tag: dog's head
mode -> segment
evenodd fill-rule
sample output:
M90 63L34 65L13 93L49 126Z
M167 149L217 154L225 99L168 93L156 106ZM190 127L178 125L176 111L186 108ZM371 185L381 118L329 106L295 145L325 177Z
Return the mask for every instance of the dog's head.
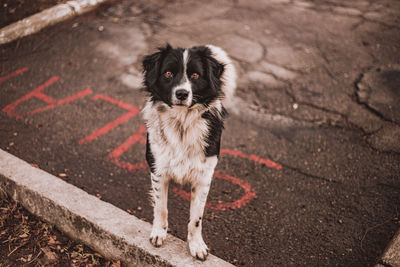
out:
M221 88L222 84L221 77L224 71L224 65L217 61L213 56L212 52L208 46L198 46L187 49L179 48L172 48L168 43L165 47L161 48L156 53L146 56L143 61L143 67L145 74L144 84L146 89L151 95L153 101L161 101L170 106L182 106L191 107L196 104L202 104L206 106L214 100L223 96Z

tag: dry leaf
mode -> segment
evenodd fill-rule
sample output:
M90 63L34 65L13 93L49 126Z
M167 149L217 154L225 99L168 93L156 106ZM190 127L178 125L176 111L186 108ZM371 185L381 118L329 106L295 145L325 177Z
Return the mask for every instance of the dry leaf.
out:
M60 244L60 242L56 240L56 236L50 236L49 239L48 244L51 245L55 245Z
M41 263L45 265L49 265L53 263L57 262L58 258L57 254L51 251L52 250L48 247L44 247L46 248L41 248L44 254L40 261Z
M119 261L115 262L113 262L110 267L121 267L121 262Z

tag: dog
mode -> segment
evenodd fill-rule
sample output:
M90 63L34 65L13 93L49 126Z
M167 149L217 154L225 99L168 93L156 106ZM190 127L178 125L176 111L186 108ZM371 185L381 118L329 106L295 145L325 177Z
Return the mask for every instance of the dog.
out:
M191 183L190 219L188 225L188 233L187 238L190 254L197 259L205 260L208 255L208 248L202 237L202 219L208 193L213 175L219 156L221 135L224 127L224 119L227 113L224 107L232 97L236 87L236 72L231 60L223 49L213 45L197 46L188 49L180 48L173 48L168 44L155 53L144 57L143 61L144 81L144 88L149 95L142 113L146 123L147 131L146 158L150 171L152 189L150 193L152 198L154 213L153 225L150 237L150 242L157 247L161 246L166 239L168 226L168 212L167 208L168 186L171 179L180 184Z

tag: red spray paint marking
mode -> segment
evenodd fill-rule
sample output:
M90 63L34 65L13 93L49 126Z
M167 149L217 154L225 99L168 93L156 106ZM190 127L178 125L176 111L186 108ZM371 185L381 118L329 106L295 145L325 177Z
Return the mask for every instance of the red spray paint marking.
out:
M139 113L139 109L138 108L127 103L122 102L112 98L105 95L96 95L91 99L96 100L100 99L116 105L126 110L128 110L128 113L126 113L115 120L107 124L103 127L95 131L89 135L79 141L79 144L88 143L92 141L102 135L126 121L135 116Z
M55 103L50 104L47 106L38 108L34 110L27 112L26 115L31 115L51 109L64 104L72 102L82 97L92 94L94 92L90 89L86 89L86 90L80 92L72 96L59 100Z
M223 203L217 203L207 202L206 207L211 209L216 210L224 211L230 209L235 209L240 208L244 206L249 203L252 199L256 198L256 194L249 184L238 178L228 175L229 174L220 173L216 171L213 175L218 179L222 179L230 182L234 184L238 185L243 188L244 192L243 196L239 199L235 201L231 202ZM171 190L186 200L190 201L191 194L187 192L182 189L176 187Z
M2 111L7 113L10 116L21 118L23 117L23 115L17 114L14 110L18 105L28 100L33 97L35 97L47 103L48 104L53 104L57 102L58 101L42 93L41 91L55 82L60 78L58 76L54 76L51 78L43 84L39 86L32 91L26 95L17 100L3 108Z
M36 88L32 91L19 99L10 104L2 109L2 111L7 113L10 116L21 118L27 115L31 115L48 110L61 105L72 102L80 98L93 93L91 89L84 90L72 96L59 100L57 100L41 92L47 87L56 82L60 78L57 76L53 76L47 81L41 85ZM47 106L42 107L29 111L22 115L15 112L16 107L22 103L28 100L33 97L34 97L48 104Z
M144 136L146 133L146 128L143 124L138 131L126 140L118 147L111 152L107 157L107 159L112 161L115 165L125 169L130 172L134 172L143 169L148 168L148 165L146 161L135 163L124 162L120 161L120 157L133 145L136 143L146 143ZM243 196L239 199L235 201L226 203L215 203L207 202L206 206L210 209L224 211L230 209L235 209L240 208L248 204L253 199L257 197L255 192L249 184L239 178L215 171L214 176L218 179L223 179L239 186L243 188L244 192ZM278 170L282 169L281 165L268 159L262 158L252 154L248 156L237 150L221 149L221 154L225 154L246 159L248 159L271 168ZM174 193L189 201L190 201L190 194L182 189L176 187L172 189Z
M126 140L119 146L112 151L107 157L107 159L111 160L114 164L129 171L130 172L136 171L143 168L147 168L148 166L146 162L146 161L141 162L134 164L128 162L124 162L120 161L120 157L134 144L141 141L143 137L143 136L146 132L146 128L143 124L138 131Z
M22 68L18 70L3 77L0 77L0 83L1 83L13 77L23 73L24 72L28 71L30 69L27 67L23 67L25 68Z
M127 170L127 171L132 172L138 171L140 169L144 169L149 167L146 161L139 162L134 164L128 162L124 162L120 161L120 157L133 145L136 143L140 143L145 142L144 136L146 133L146 128L143 124L138 131L126 140L119 146L110 153L107 157L107 159L112 161L116 165ZM216 210L222 210L234 209L242 207L249 203L252 199L256 198L256 194L250 185L242 180L238 178L231 176L227 174L220 174L219 172L215 172L214 175L216 178L226 180L243 188L244 194L241 198L235 201L226 203L206 203L207 207ZM190 193L176 187L171 190L183 198L190 201ZM244 154L239 151L232 151L231 155L232 154L240 155L246 157Z
M256 155L252 154L251 154L248 156L244 154L240 151L236 150L225 149L221 149L220 153L221 155L225 154L234 156L239 157L244 159L248 159L260 164L262 164L270 168L273 168L277 170L281 170L282 169L282 165L271 160L270 159L262 158Z

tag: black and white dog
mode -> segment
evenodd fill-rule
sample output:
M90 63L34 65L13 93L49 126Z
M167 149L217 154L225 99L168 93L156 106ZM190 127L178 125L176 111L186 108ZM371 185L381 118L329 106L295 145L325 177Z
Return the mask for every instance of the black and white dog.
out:
M174 179L178 184L191 183L190 220L188 226L188 234L187 238L191 255L204 261L208 254L208 249L202 238L202 219L206 201L214 171L218 160L223 122L226 113L224 105L233 95L236 85L236 74L234 66L225 52L220 48L212 45L192 47L188 49L176 48L167 45L157 52L144 58L143 65L145 76L144 85L150 96L142 112L147 126L148 133L147 137L146 158L150 167L152 187L151 193L154 207L154 215L153 226L150 238L151 243L157 247L162 245L166 238L168 225L168 215L167 204L169 179Z

